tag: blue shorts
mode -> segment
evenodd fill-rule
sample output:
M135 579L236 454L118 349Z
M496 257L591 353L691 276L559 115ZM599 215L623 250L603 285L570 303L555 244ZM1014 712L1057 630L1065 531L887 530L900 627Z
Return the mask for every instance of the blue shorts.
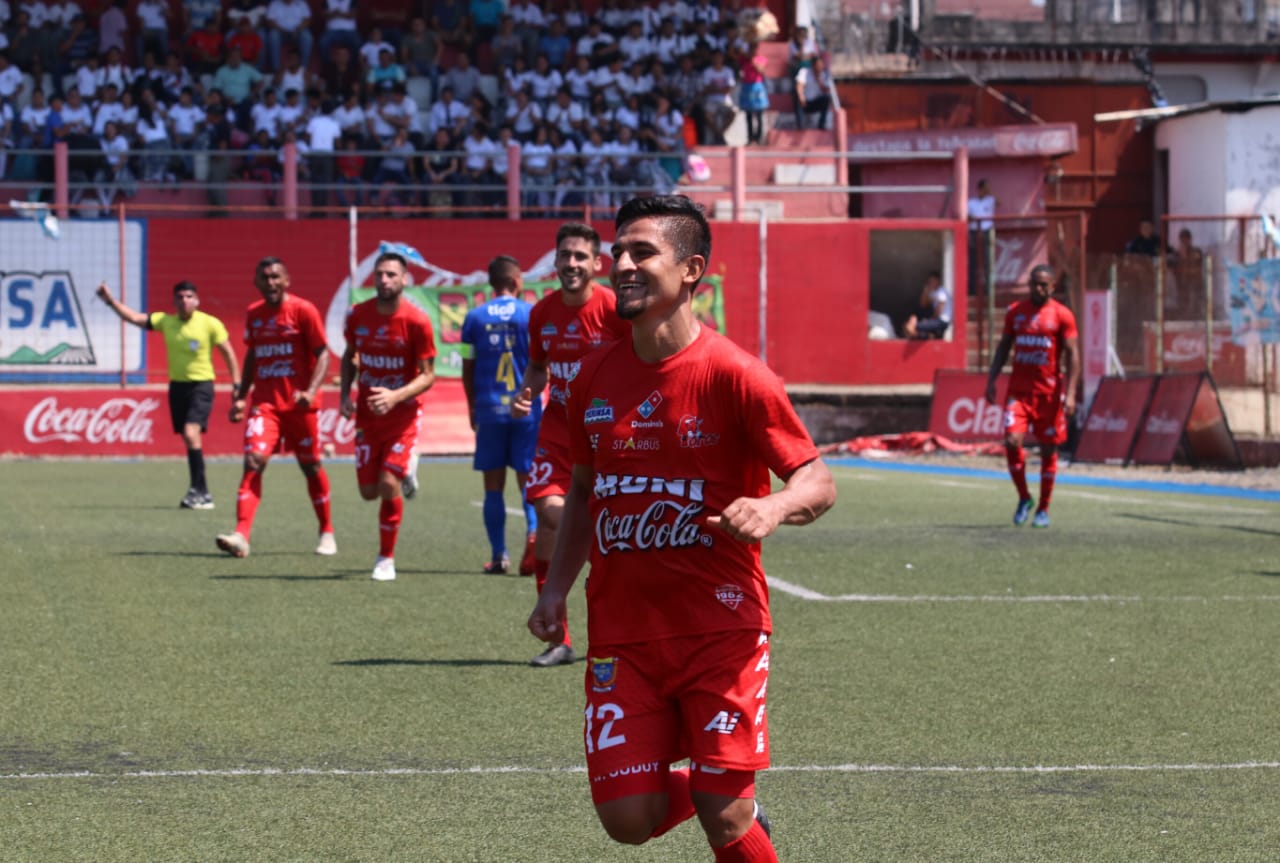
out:
M504 422L478 423L476 433L476 447L472 467L479 472L510 467L519 473L527 474L530 470L536 447L539 423L530 421Z

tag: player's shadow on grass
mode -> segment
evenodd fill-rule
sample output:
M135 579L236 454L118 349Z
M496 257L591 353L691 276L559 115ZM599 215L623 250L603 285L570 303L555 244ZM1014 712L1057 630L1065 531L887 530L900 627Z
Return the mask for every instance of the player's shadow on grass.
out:
M449 660L439 659L368 658L367 659L343 660L332 662L334 666L365 667L398 666L451 667L457 668L470 667L503 666L527 666L529 662L525 661L494 659L455 659Z
M1208 525L1203 522L1191 520L1132 513L1120 513L1118 517L1141 521L1200 528L1213 527L1218 529L1267 536L1280 536L1280 531L1252 527L1240 525Z

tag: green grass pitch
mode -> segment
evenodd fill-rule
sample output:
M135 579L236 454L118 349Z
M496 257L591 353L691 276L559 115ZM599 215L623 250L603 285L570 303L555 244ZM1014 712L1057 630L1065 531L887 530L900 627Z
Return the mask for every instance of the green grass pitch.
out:
M531 578L485 576L480 480L463 462L424 462L420 497L406 505L394 584L368 579L376 549L376 506L359 501L350 462L330 465L340 555L314 557L315 525L300 472L283 459L269 469L249 559L233 560L215 551L213 534L232 529L238 464L211 465L215 512L179 511L186 463L173 462L0 462L0 861L591 861L709 861L712 857L694 823L640 848L613 846L595 822L581 765L582 666L533 670L526 663L540 648L523 628L535 593ZM758 777L782 861L1078 861L1128 863L1274 862L1280 854L1280 673L1280 502L1059 484L1049 531L1010 526L1014 495L1006 480L836 466L840 503L815 526L783 529L764 546L776 613L770 703L774 769ZM571 606L571 622L585 635L580 591ZM511 515L507 534L516 549L524 521Z

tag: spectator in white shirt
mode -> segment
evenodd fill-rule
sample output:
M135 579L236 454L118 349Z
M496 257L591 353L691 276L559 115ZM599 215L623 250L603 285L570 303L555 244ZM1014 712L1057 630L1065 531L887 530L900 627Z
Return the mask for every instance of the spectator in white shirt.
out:
M342 135L362 142L366 136L366 115L354 90L347 94L344 102L333 111L333 118L341 130Z
M280 68L283 46L286 41L294 45L300 56L303 68L309 64L313 43L313 38L310 28L311 9L305 0L273 0L268 6L266 15L267 29L266 45L268 62L271 70L276 70Z
M582 144L580 151L584 185L588 187L587 198L592 207L606 208L610 206L611 195L608 186L610 182L609 167L609 159L612 154L610 148L605 142L602 129L597 125L591 125L588 140Z
M563 87L558 91L556 99L548 109L545 115L545 119L547 123L559 129L563 135L578 138L583 134L585 118L585 112L581 103L573 100L569 87Z
M533 139L522 146L521 184L522 188L522 205L530 216L536 217L553 215L548 210L552 202L552 189L554 181L553 166L554 149L550 143L547 124L540 124L535 131Z
M310 116L305 125L305 140L308 145L307 161L312 185L311 192L312 206L322 208L329 204L330 186L335 182L335 152L342 134L341 128L330 112L326 108L332 109L332 104L327 104Z
M534 102L543 108L550 104L556 93L564 83L561 73L550 66L549 58L544 54L540 54L536 57L534 70L529 78L529 84L530 96Z
M117 193L123 193L127 198L133 195L133 179L128 166L129 143L119 132L115 123L106 123L101 143L105 164L96 173L94 179L97 194L103 210L109 210Z
M715 51L712 56L712 64L702 71L703 89L703 108L705 120L705 145L722 145L724 141L724 133L731 122L736 111L733 96L736 85L736 76L733 70L725 64L723 52Z
M266 131L272 141L278 140L281 129L281 115L283 106L279 102L275 89L268 88L263 91L261 101L254 104L250 112L253 133L256 138L259 132Z
M93 133L99 137L105 137L105 128L108 122L116 126L117 131L121 130L121 119L123 115L123 108L119 100L117 87L113 84L107 84L102 91L102 99L94 112Z
M117 93L121 93L128 89L133 79L133 71L124 64L122 51L113 47L107 52L105 61L95 74L95 82L100 93L109 84L116 85Z
M172 12L169 3L164 0L140 0L135 9L135 14L138 20L138 29L135 48L135 62L140 62L149 50L158 58L163 57L168 50L169 32L169 22Z
M281 134L291 130L297 132L306 124L306 106L302 103L299 91L291 88L285 92L284 103L280 106L279 119L279 127Z
M373 26L369 31L368 38L360 48L359 53L362 71L367 73L371 69L377 67L382 50L391 51L394 57L395 53L394 45L384 40L381 29Z
M68 135L77 134L89 134L92 130L92 110L84 101L78 88L73 87L67 91L66 102L60 111L64 127Z
M463 129L469 118L470 112L466 104L454 98L454 91L447 85L442 88L439 100L434 103L430 111L430 132L434 135L441 129L445 129L455 138L460 137Z
M19 102L25 84L22 70L10 63L9 57L6 52L0 51L0 101L15 104Z
M360 49L360 38L358 32L353 0L325 0L325 28L320 38L320 50L322 62L327 63L331 55L332 46L340 44L346 45L354 55Z
M624 74L620 55L615 55L609 65L598 68L595 72L592 83L593 91L593 96L598 93L603 96L607 105L612 108L622 103L623 95L620 85L620 80Z
M543 112L538 103L532 101L528 92L522 90L517 92L514 100L509 102L505 113L506 123L511 127L514 137L521 142L527 142L533 140L535 129L543 122Z
M610 55L617 50L615 37L604 31L602 21L597 18L592 18L589 24L587 32L578 39L575 45L575 54L579 57L587 57L593 66L607 62Z
M167 169L169 157L166 152L172 148L164 114L156 103L153 92L148 90L144 92L142 103L138 108L137 138L146 152L143 158L143 179L148 182L160 182L175 179Z
M31 148L41 146L47 119L51 111L46 102L43 89L37 89L32 92L30 101L19 113L16 137L16 146L20 149Z
M584 107L589 104L592 91L593 72L591 68L589 58L583 55L578 55L575 60L575 66L565 73L565 81L573 100Z
M668 18L662 21L659 33L653 42L654 54L668 73L674 72L678 65L682 43L681 36L677 30L675 21Z
M622 54L624 65L628 66L637 61L645 61L656 52L650 39L643 32L643 27L640 22L632 21L629 26L627 33L618 41L618 50Z
M487 136L487 127L482 123L475 123L463 143L464 155L461 174L461 182L472 187L492 184L494 179L492 166L497 144ZM467 217L476 217L484 215L477 209L489 205L493 200L491 191L477 188L466 188L461 195L463 207L468 210L460 215Z
M615 109L613 113L613 122L615 133L622 127L630 128L633 134L639 131L641 124L641 117L640 96L636 93L632 93L626 97L624 104Z

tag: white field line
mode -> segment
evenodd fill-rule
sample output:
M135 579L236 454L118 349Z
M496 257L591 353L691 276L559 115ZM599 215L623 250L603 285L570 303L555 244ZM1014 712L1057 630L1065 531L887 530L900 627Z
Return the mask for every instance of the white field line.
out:
M0 774L0 781L40 781L86 779L97 780L199 778L341 777L434 777L506 775L572 775L586 773L584 766L542 768L511 766L475 766L464 768L388 768L384 769L250 768L170 770L150 770L111 772L86 771ZM1232 763L1024 765L888 765L856 764L821 765L778 765L768 769L773 772L867 774L1026 774L1200 772L1280 769L1280 761L1245 761Z
M779 591L805 600L823 602L893 603L1119 603L1164 602L1200 603L1209 602L1280 602L1280 595L1241 596L1237 595L1209 596L1185 596L1147 597L1127 595L1031 595L1004 594L988 595L891 595L861 594L827 595L773 576L768 576L768 584L771 590Z
M1054 491L1055 496L1066 496L1109 503L1133 505L1155 505L1172 508L1197 511L1226 512L1241 514L1260 515L1268 513L1268 510L1238 506L1226 503L1215 504L1168 500L1158 497L1141 498L1082 491L1058 486Z

